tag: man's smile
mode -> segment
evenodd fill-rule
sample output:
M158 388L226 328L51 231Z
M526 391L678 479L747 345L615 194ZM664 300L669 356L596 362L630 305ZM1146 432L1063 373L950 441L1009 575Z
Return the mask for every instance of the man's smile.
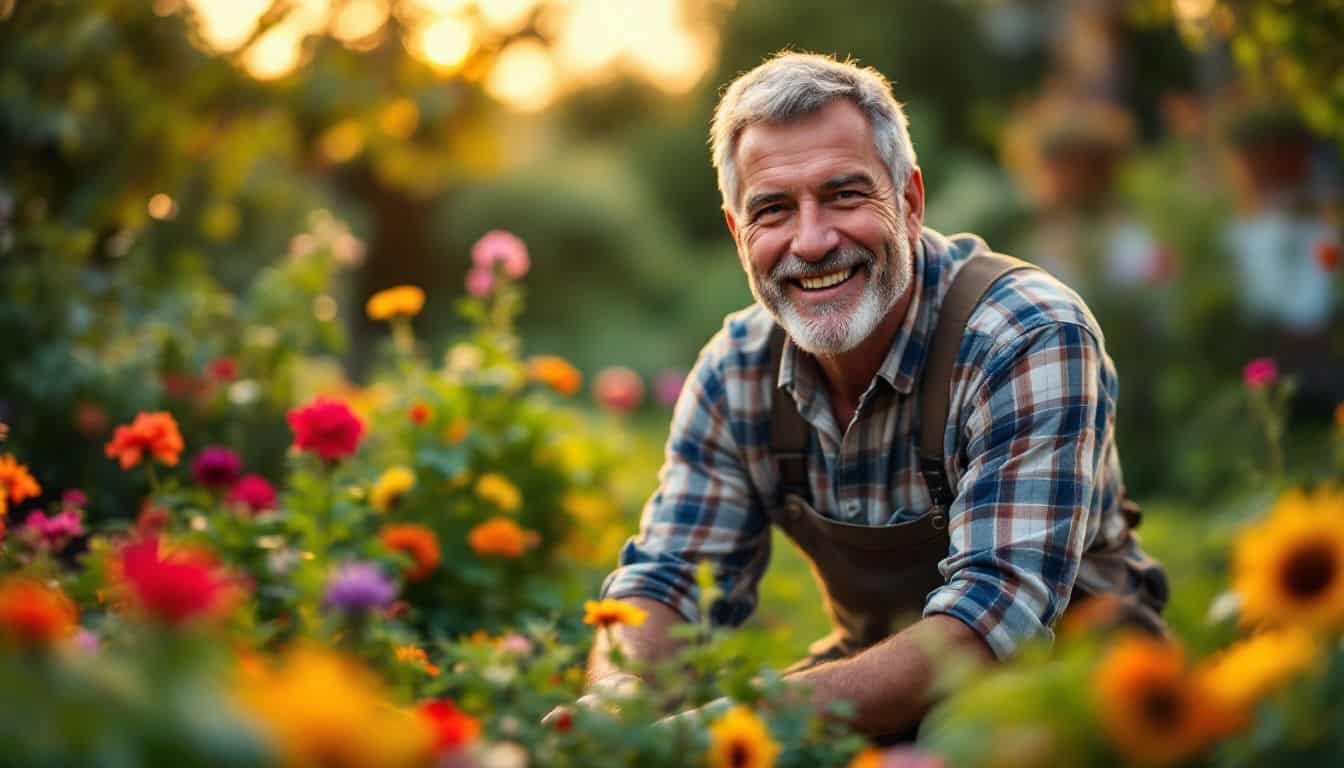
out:
M813 277L788 279L789 293L793 294L796 300L801 299L804 303L831 302L855 289L862 290L863 282L854 278L864 271L863 265L856 265Z

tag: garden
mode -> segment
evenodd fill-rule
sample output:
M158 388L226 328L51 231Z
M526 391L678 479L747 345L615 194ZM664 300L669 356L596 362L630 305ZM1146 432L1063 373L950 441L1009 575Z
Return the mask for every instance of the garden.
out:
M1081 4L923 0L884 10L863 2L444 0L92 0L0 3L0 708L0 763L25 766L768 766L1323 765L1344 759L1344 287L1339 266L1344 220L1344 89L1338 79L1344 10L1263 0ZM934 229L978 231L999 249L1042 264L1088 299L1121 379L1117 433L1129 491L1145 508L1137 535L1171 577L1167 641L1117 628L1118 605L1096 599L1055 626L1055 636L986 669L936 647L939 698L911 744L878 745L852 729L848 705L818 706L782 672L829 628L808 564L778 531L756 614L740 629L700 622L676 628L681 650L651 665L613 656L612 663L656 683L589 691L584 667L595 640L646 620L639 606L598 594L657 483L672 411L700 347L751 295L723 221L704 138L721 85L782 47L852 55L888 74L909 111ZM697 573L702 617L722 596L722 575L705 562Z

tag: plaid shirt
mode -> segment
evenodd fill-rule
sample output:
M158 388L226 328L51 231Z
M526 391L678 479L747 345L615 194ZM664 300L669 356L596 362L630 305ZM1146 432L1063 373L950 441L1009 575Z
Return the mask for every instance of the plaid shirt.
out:
M1116 375L1094 318L1075 293L1042 271L1012 273L993 286L969 320L956 365L944 446L946 470L957 497L949 512L950 550L939 565L945 584L928 595L923 614L952 614L979 632L1001 659L1033 636L1052 637L1051 627L1068 602L1075 581L1091 591L1134 591L1142 581L1141 556L1120 512L1122 482L1114 440ZM619 565L602 586L609 597L644 596L665 603L693 622L698 616L695 564L710 561L725 596L711 607L712 622L737 626L750 615L769 555L770 525L763 504L774 503L779 478L769 451L770 397L790 395L813 430L808 461L812 494L818 514L852 524L883 525L915 519L928 511L931 497L918 470L919 380L942 298L961 262L987 246L974 236L945 237L926 228L914 253L913 295L904 323L846 430L836 423L816 360L786 343L778 380L770 381L768 339L774 320L759 304L728 316L722 329L704 348L676 405L658 487L643 510L640 532L623 547Z

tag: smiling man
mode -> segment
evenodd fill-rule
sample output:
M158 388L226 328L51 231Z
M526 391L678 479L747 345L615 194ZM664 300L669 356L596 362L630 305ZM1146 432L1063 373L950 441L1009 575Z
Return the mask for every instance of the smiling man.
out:
M710 608L714 623L737 626L750 615L769 556L772 526L779 526L812 563L836 629L788 673L811 688L818 704L847 699L857 705L856 727L875 736L906 734L931 704L930 685L948 647L988 660L1009 657L1027 640L1052 637L1052 628L1069 606L1096 599L1123 620L1161 633L1166 576L1133 539L1114 439L1116 376L1096 321L1075 293L1040 270L993 253L974 235L944 236L923 226L924 188L902 110L880 73L823 57L788 52L742 75L727 89L713 117L712 146L725 218L757 303L731 316L703 350L676 408L658 489L646 505L639 535L628 542L602 592L645 607L649 620L615 635L627 657L653 660L673 651L668 627L698 618L696 564L708 561L725 596ZM624 682L601 641L589 663L590 682L599 687Z

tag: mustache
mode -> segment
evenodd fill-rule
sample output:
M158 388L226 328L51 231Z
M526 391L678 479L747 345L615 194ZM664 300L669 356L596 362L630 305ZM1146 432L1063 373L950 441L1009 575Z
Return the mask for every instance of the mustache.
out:
M818 277L842 270L850 269L857 266L872 267L876 262L876 255L868 249L854 247L834 249L820 261L808 262L791 253L778 262L771 270L769 277L771 281L778 282Z

